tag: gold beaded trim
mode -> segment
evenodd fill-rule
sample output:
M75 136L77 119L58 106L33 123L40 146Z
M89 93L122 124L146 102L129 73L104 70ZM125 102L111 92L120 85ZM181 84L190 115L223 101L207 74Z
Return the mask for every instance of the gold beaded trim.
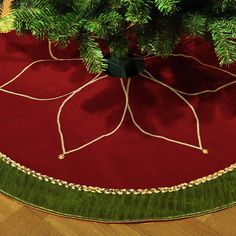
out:
M7 33L13 30L14 29L13 27L13 23L14 19L12 15L10 15L0 18L0 33Z
M182 183L178 185L170 187L164 187L145 189L110 189L98 187L82 185L71 183L57 179L55 179L46 175L43 175L23 166L16 162L11 159L4 154L0 152L0 158L1 160L22 172L34 177L42 181L49 182L52 184L62 186L68 188L75 189L80 191L96 193L112 194L116 194L120 195L127 194L125 195L134 194L136 195L141 194L148 194L159 193L174 192L195 186L199 185L217 178L223 175L236 169L236 163L229 166L224 169L209 175L192 181L188 183Z

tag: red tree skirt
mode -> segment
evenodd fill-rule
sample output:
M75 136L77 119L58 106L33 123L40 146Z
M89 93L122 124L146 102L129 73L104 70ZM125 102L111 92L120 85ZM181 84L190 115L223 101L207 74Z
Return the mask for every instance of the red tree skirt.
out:
M62 151L56 121L57 111L63 100L38 102L8 94L0 91L0 151L19 163L37 172L59 179L90 186L96 186L110 188L157 188L163 186L171 186L191 181L221 170L236 162L236 84L215 93L210 93L186 98L195 108L200 119L201 131L203 146L209 150L209 154L205 155L199 150L162 140L145 136L134 126L129 115L126 115L124 124L113 136L105 138L77 152L70 154L63 160L59 160L58 156ZM121 87L119 79L108 77L84 89L67 104L63 111L61 120L67 148L72 149L90 141L95 138L114 129L120 121L125 102L124 94ZM130 94L130 103L137 120L145 130L171 138L197 145L196 124L193 114L185 103L169 90L146 79L139 76L131 79ZM33 96L46 98L58 96L74 90L92 79L94 75L88 73L82 62L54 61L35 64L14 82L3 88L8 90ZM182 91L193 92L208 89L214 89L236 79L224 73L204 67L193 60L180 57L171 57L167 59L154 59L146 61L146 69L152 73L156 78ZM48 46L46 41L38 42L30 36L18 37L13 32L0 35L0 56L1 60L0 75L0 86L10 80L32 61L42 59L49 59ZM176 52L192 55L211 65L218 66L212 47L199 39L190 42L185 39ZM69 58L77 56L74 44L66 50L60 50L54 47L54 54L58 57ZM226 69L236 72L236 65Z

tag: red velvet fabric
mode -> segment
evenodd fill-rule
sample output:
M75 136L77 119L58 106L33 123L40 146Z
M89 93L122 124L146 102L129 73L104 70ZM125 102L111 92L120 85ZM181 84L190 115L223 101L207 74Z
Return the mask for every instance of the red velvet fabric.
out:
M125 117L125 122L117 133L75 153L69 155L63 160L58 160L58 155L62 152L56 121L57 111L63 100L40 102L33 101L0 92L0 151L21 164L43 174L75 183L96 186L114 188L148 188L174 185L208 175L222 169L236 162L236 84L214 94L206 94L187 98L194 106L200 118L203 146L209 150L209 155L203 155L201 151L146 136L138 131L132 123L129 115ZM119 123L125 102L119 79L109 77L86 88L73 98L66 106L62 114L62 123L67 149L73 149L101 135L110 131ZM167 89L148 80L138 76L132 79L130 90L130 102L137 121L148 131L197 145L196 125L192 112L183 101ZM44 62L34 65L12 84L8 85L5 89L37 97L47 98L64 94L77 88L89 81L94 75L88 73L82 62L60 62ZM167 59L155 59L146 61L146 69L162 81L178 89L190 92L215 88L235 79L228 75L202 66L192 60L179 57L171 57ZM14 32L0 35L0 85L10 80L26 66L34 60L50 58L46 41L39 42L30 36L17 37ZM218 65L212 46L199 39L192 40L184 39L175 51L195 56L205 62L214 65ZM73 57L77 55L75 44L64 50L53 48L57 57ZM226 69L236 72L236 66L234 65Z

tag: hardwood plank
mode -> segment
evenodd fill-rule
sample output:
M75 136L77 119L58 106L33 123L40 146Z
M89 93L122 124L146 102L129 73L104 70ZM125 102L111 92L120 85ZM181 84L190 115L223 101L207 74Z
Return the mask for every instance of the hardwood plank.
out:
M217 232L212 229L211 229L204 224L200 222L193 218L190 219L164 222L148 223L131 225L131 227L135 229L143 235L147 235L170 236L190 236L188 235L195 236L200 236L198 235L205 236L221 236Z
M22 205L16 202L10 201L4 196L1 193L0 195L0 223L16 212L18 210L23 207Z
M206 214L208 215L205 215L197 217L197 220L203 223L207 221L211 216L211 214Z
M230 208L226 210L215 213L210 216L205 223L205 225L217 232L221 235L234 236L236 235L236 208L234 207L235 208Z
M139 236L141 235L129 226L124 224L123 225L119 224L107 224L101 223L89 222L78 220L67 219L60 217L49 215L44 220L54 228L61 232L63 232L63 235L68 236L74 236L81 235L85 236L96 235L102 235L106 236L114 235Z
M30 207L28 207L28 210L32 212L31 213L36 215L40 218L43 219L47 217L48 215L49 214L43 211L39 210L38 210L34 208Z
M27 207L22 207L17 211L6 219L0 223L0 227L1 231L0 235L21 236L21 235L28 236L26 235L41 236L63 236L60 232L53 228L45 222L39 217L31 212Z

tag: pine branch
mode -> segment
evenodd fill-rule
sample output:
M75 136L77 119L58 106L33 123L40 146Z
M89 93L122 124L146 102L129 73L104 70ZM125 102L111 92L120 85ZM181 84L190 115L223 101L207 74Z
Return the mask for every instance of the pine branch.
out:
M178 42L179 42L180 38L176 35L166 31L161 31L163 32L156 32L150 39L146 39L144 38L139 41L142 52L147 54L154 55L162 56L163 55L165 56L171 54L173 51Z
M76 38L80 33L81 29L84 25L84 21L79 19L78 17L73 14L69 13L64 16L52 16L45 19L44 23L47 22L45 31L46 30L47 30L48 38L52 41L57 43L64 47L66 47L70 42L71 38Z
M32 34L41 36L45 35L47 26L46 23L46 19L51 12L50 10L46 8L47 9L42 10L35 8L21 8L14 12L15 21L14 22L14 26L16 30L17 33L21 34L25 31L27 30L32 32Z
M207 17L203 15L195 14L187 13L189 14L183 14L182 17L182 29L183 33L191 36L195 35L199 35L203 36L206 34L207 30Z
M121 26L123 18L122 17L119 13L113 10L114 11L105 12L101 14L96 18L98 19L92 19L84 24L84 28L89 32L93 34L95 33L98 37L102 38L106 38L111 36L117 34L118 31L120 31Z
M103 57L101 50L95 39L99 38L103 40L111 50L113 56L126 56L132 47L133 41L138 42L139 49L146 53L157 55L170 54L174 49L179 40L183 34L192 35L200 35L207 38L210 32L212 36L212 40L216 46L215 50L220 59L221 64L228 64L236 61L235 52L236 25L235 21L236 11L236 5L235 0L129 0L50 0L12 0L12 6L14 9L14 26L17 32L21 34L27 31L39 38L46 38L63 46L67 46L72 38L79 39L81 52L88 69L94 72L100 72L106 68L107 64Z
M145 24L149 22L151 18L151 1L149 0L138 0L134 1L126 0L121 0L125 7L127 7L127 11L125 15L126 21L131 23L132 24Z
M107 62L104 58L101 50L98 44L95 40L95 39L89 36L84 36L84 37L79 39L80 47L80 55L81 55L86 66L88 70L89 71L93 73L98 73L107 69Z
M211 32L213 41L215 45L215 49L216 53L220 59L220 63L221 65L226 64L230 64L236 61L236 39L235 41L236 34L236 30L235 32L236 26L236 18L231 18L233 19L226 19L216 20L212 23L209 26L209 31Z
M119 35L121 36L116 36L108 38L107 42L111 52L112 57L122 57L127 56L129 50L128 45L127 38L125 36L124 32L121 31Z
M99 8L99 7L102 3L102 1L100 0L74 0L73 3L74 3L73 8L76 12L78 12L82 15L89 16L93 15Z
M158 8L158 10L164 14L164 15L168 15L172 14L177 11L179 10L179 6L177 5L182 1L180 0L155 0L155 3Z
M145 53L153 55L165 55L171 54L176 46L180 39L180 27L179 29L180 21L181 20L179 17L167 18L163 17L159 19L158 24L155 21L151 24L146 26L146 28L143 32L139 33L139 45L140 47L142 52ZM172 22L172 24L169 23Z
M224 12L228 10L236 10L236 4L235 0L221 0L221 6L222 12Z

